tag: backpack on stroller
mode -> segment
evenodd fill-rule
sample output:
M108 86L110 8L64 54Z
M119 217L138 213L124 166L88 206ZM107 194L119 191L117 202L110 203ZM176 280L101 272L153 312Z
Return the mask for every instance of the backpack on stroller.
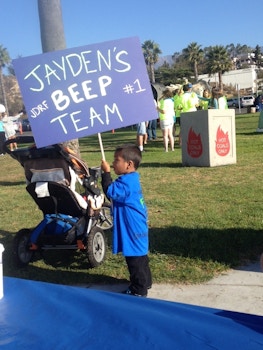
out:
M13 249L15 262L19 266L25 266L30 262L35 251L68 249L85 250L91 267L96 267L104 261L106 256L106 242L104 230L112 227L112 221L109 204L104 202L104 197L97 185L101 172L100 168L90 168L70 150L58 144L37 149L33 143L34 139L30 136L17 136L14 142L24 146L11 152L8 147L10 140L5 142L5 150L24 167L27 186L27 190L43 214L43 219L34 229L22 229L14 236ZM84 193L78 193L75 188L78 181Z

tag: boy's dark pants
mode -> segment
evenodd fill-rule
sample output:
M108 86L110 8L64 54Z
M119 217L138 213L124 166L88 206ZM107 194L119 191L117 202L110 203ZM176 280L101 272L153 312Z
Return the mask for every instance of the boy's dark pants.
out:
M152 284L152 279L151 272L149 266L149 259L147 255L144 256L126 257L125 257L129 272L130 276L130 281L131 283L129 287L132 292L146 297L148 289L151 288Z

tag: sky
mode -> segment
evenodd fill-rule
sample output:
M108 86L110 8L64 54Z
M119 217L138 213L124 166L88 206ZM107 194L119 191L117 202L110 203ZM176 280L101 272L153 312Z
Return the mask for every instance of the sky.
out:
M104 0L61 0L66 46L70 48L123 38L138 36L141 43L147 40L151 40L158 44L162 52L161 56L171 55L176 52L180 52L194 41L203 48L209 46L235 44L247 45L255 48L256 45L263 46L262 26L262 0L256 0L249 4L244 5L241 0L225 0L217 1L205 0L201 1L195 0L182 1L170 0L163 1L147 0L133 0L129 2L117 0L108 1ZM1 17L0 28L0 44L8 50L11 60L20 56L24 57L42 53L38 13L37 0L0 0Z

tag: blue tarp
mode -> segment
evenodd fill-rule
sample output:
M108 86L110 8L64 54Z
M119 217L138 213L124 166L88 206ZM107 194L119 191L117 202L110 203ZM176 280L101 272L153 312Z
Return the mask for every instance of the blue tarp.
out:
M218 349L239 349L246 350L263 349L263 317L258 316L184 304L130 296L114 293L26 280L4 277L4 298L0 300L0 344L1 350L8 349L64 349L112 349L139 350L156 349L160 350L173 349L193 350Z

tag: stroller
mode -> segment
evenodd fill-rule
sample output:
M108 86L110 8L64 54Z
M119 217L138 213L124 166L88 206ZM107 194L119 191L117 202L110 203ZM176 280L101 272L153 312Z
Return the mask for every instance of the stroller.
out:
M96 267L104 261L106 256L106 240L104 232L112 227L112 219L110 209L110 204L104 201L104 196L98 187L98 180L101 175L101 168L90 168L70 150L58 144L37 149L34 143L34 138L30 136L17 136L16 139L5 141L5 151L23 166L27 184L27 190L43 214L43 219L34 229L22 229L14 236L13 249L14 260L17 266L26 266L32 259L33 255L36 251L70 249L86 251L90 267ZM11 152L8 146L11 141L23 146ZM78 193L75 187L78 181L84 193Z

